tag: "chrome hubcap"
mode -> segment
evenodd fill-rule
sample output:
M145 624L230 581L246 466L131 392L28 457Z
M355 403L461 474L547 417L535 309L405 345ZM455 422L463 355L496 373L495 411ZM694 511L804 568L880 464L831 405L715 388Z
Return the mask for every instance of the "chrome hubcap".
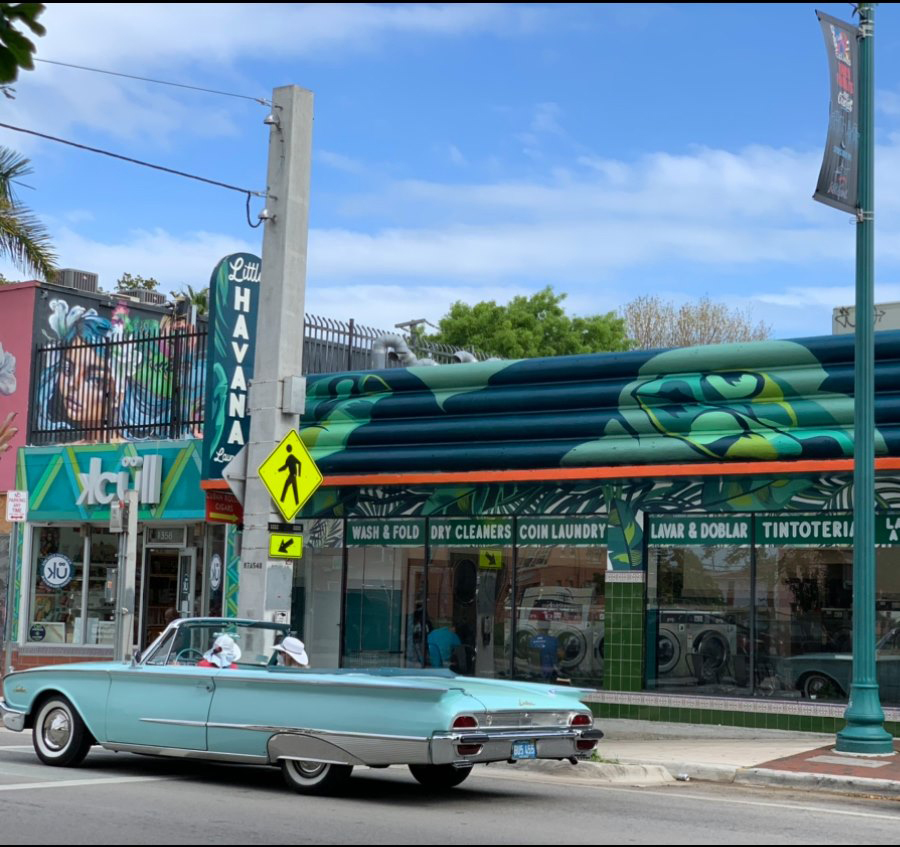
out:
M46 747L51 750L58 751L64 749L68 742L71 734L71 724L68 714L60 709L54 709L48 714L43 723L43 729L42 736Z
M307 761L295 761L293 764L297 771L299 771L299 775L305 778L312 778L319 775L326 767L326 765L322 763L311 762Z

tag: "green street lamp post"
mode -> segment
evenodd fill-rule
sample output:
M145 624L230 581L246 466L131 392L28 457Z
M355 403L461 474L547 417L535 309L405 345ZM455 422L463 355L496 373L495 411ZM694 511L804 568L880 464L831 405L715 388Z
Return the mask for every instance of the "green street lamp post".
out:
M855 364L853 629L853 675L844 729L837 733L836 752L887 755L894 753L892 736L884 729L884 713L879 700L875 651L875 526L874 423L874 120L873 116L874 26L874 3L860 3L859 8L859 156L857 218Z

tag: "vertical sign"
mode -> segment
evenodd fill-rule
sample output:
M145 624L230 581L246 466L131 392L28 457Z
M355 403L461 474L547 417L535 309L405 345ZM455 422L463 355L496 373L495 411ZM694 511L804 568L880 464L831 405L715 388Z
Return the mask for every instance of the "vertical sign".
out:
M248 386L253 373L259 299L261 259L251 254L241 253L227 256L215 267L210 284L210 321L202 468L203 479L222 479L222 470L248 441L250 425L247 401Z
M818 201L855 215L857 206L859 138L858 55L857 28L817 10L824 38L828 59L830 82L830 116L825 151L814 197Z

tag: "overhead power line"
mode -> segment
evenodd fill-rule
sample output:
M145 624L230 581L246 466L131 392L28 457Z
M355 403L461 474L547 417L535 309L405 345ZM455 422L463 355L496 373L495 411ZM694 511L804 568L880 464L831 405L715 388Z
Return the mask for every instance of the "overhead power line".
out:
M205 88L203 87L168 81L160 80L119 72L51 60L34 58L34 61L49 64L85 71L103 74L168 86L177 87L207 93L253 101L267 107L271 107L271 102L263 98Z
M247 201L247 216L249 225L256 226L251 222L249 207L251 197L266 197L265 192L254 191L160 165L139 160L116 153L82 144L36 131L3 123L0 123L0 127L27 134L70 146L85 151L95 153L137 165L179 176L240 193L246 195Z

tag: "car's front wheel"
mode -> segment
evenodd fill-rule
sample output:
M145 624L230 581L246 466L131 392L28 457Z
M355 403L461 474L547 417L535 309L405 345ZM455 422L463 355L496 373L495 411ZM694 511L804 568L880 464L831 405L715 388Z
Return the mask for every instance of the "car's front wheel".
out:
M472 766L458 768L448 764L449 765L409 765L410 772L416 780L426 788L440 790L452 788L462 783L472 772Z
M349 765L343 765L287 759L283 759L281 763L282 770L285 780L289 786L299 793L316 794L330 793L339 789L346 783L350 776L353 768Z
M56 696L44 701L38 709L33 726L33 746L40 760L45 764L53 766L70 767L76 766L82 762L93 743L93 739L89 731L73 706L66 697Z

